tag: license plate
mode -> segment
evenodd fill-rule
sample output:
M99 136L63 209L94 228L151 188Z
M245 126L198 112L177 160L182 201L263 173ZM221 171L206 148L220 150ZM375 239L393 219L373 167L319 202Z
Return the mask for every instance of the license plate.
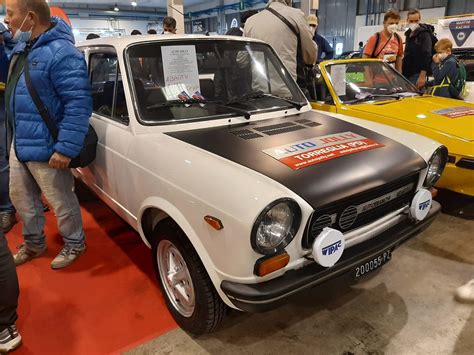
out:
M392 254L392 250L386 250L373 258L359 265L355 269L355 280L379 268L391 260Z

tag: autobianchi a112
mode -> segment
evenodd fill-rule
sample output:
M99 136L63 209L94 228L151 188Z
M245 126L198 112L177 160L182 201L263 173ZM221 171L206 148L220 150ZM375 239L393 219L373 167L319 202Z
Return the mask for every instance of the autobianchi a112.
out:
M441 207L431 199L430 189L442 173L447 157L447 150L435 141L370 121L313 111L295 82L270 46L260 41L230 37L183 36L133 36L92 40L79 46L88 62L94 105L91 121L99 137L96 161L88 167L75 170L75 174L135 229L150 248L157 279L171 313L182 328L197 334L212 331L219 326L228 308L251 312L262 311L276 306L291 295L343 275L358 278L390 261L395 248L424 229L432 222Z

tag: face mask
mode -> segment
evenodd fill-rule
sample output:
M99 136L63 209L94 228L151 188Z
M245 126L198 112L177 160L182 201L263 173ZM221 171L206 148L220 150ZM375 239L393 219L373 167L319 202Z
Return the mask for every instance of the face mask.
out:
M310 30L312 35L314 36L314 35L316 31L316 27L310 26Z
M392 24L388 26L387 29L389 32L393 34L393 33L397 32L398 28L398 25L396 24Z
M414 32L417 28L418 30L419 24L417 23L410 23L408 26L411 31Z
M12 39L15 42L27 42L31 39L32 33L32 31L33 25L29 31L21 31L21 29L25 22L29 14L27 14L24 19L22 23L15 33Z
M438 53L438 58L442 61L443 61L448 57L448 53L440 53L439 55Z

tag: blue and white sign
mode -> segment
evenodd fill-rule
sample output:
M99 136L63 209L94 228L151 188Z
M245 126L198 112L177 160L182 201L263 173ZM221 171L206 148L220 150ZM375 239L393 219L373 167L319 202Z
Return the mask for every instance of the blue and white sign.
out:
M345 245L345 240L344 236L340 231L327 227L323 229L323 230L314 241L312 253L314 260L322 266L327 267L334 266L341 257L343 253Z
M412 201L410 209L410 213L411 217L418 221L425 219L429 212L432 204L432 197L431 192L425 189L420 189L415 195Z

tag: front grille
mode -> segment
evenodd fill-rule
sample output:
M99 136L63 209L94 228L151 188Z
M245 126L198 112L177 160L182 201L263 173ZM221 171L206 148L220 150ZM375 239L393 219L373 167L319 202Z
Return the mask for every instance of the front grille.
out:
M409 204L415 194L419 176L418 174L413 174L377 188L372 189L344 200L335 202L331 204L317 209L312 215L306 228L302 242L303 248L311 248L314 239L318 236L325 227L330 227L345 233L371 223L385 215Z

